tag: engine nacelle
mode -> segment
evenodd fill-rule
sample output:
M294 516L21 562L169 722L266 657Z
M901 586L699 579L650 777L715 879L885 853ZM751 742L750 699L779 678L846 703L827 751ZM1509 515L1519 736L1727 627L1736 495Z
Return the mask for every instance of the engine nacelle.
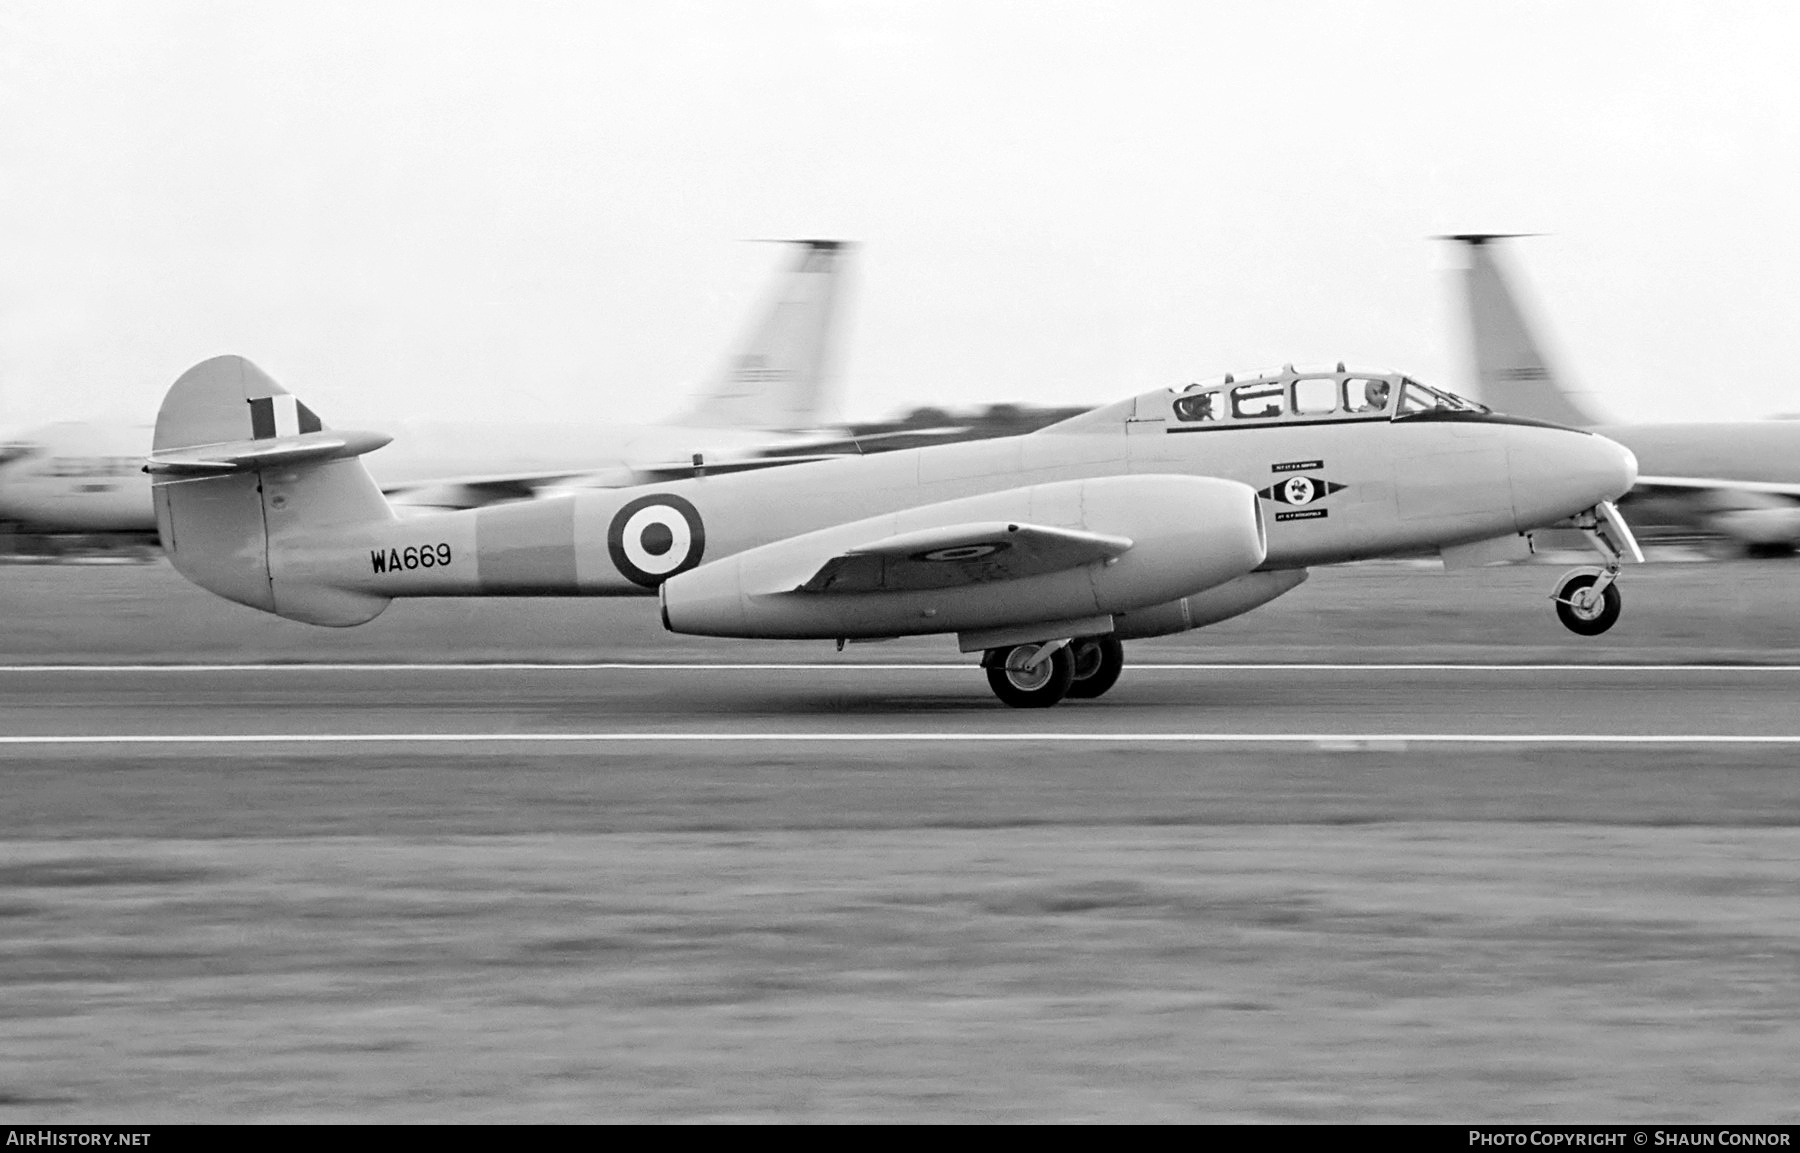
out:
M1289 592L1308 578L1305 568L1265 572L1253 572L1201 593L1123 614L1116 618L1114 636L1121 640L1146 638L1174 634L1216 623L1243 614Z
M1037 485L934 504L798 536L703 565L669 579L661 586L664 625L673 632L717 636L792 639L866 638L956 632L1128 613L1188 596L1242 577L1262 562L1267 548L1255 492L1237 481L1186 476L1117 476ZM899 534L992 521L1013 521L1127 538L1133 543L1121 556L1035 575L905 591L797 592L824 563L841 554Z
M1792 547L1800 542L1800 507L1784 502L1777 506L1733 509L1713 513L1707 519L1708 525L1717 531L1751 547Z

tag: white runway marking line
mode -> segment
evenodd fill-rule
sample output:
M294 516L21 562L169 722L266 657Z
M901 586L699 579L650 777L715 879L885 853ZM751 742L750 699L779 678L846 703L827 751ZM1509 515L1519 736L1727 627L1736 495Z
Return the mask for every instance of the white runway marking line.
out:
M674 672L720 671L735 672L802 671L873 672L968 671L977 665L973 655L963 663L676 663L648 662L560 663L344 663L154 664L47 664L0 665L0 673L114 672L143 673L244 672L382 672L523 671L568 672L619 671ZM1281 672L1303 671L1326 672L1557 672L1800 673L1800 664L1688 664L1574 663L1486 664L1458 663L1269 663L1128 663L1126 672L1195 672L1218 671Z
M305 744L626 744L704 742L817 744L887 742L918 743L980 743L1217 744L1314 745L1325 749L1398 748L1411 744L1600 745L1800 745L1800 735L1680 734L1556 734L1352 733L1324 734L1220 733L1051 733L1022 731L991 733L683 733L661 732L577 733L516 733L232 734L157 734L0 736L0 746L54 745Z

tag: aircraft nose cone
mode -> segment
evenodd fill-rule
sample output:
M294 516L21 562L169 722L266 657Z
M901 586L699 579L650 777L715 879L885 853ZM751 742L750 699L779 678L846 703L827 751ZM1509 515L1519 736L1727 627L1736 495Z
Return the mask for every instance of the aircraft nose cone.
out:
M1623 496L1636 482L1639 466L1632 451L1605 437L1574 429L1535 429L1508 446L1516 518L1520 532L1557 522L1602 502Z
M1604 499L1615 500L1627 493L1636 483L1639 473L1639 466L1635 454L1622 444L1596 434L1592 438L1598 442L1609 462L1602 469L1610 469L1603 478L1614 495Z

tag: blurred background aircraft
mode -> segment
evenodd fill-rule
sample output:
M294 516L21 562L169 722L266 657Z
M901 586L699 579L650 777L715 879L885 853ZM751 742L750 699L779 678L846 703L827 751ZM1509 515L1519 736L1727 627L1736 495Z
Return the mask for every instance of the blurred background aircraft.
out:
M726 467L756 461L765 450L820 452L843 449L842 434L820 434L834 382L830 357L847 247L842 241L797 241L795 258L724 368L683 413L663 423L647 425L542 422L502 425L421 420L395 429L396 440L374 471L383 488L402 506L460 508L529 497L563 484L631 484L641 470L657 470L702 460ZM0 519L31 535L140 534L153 539L155 527L147 477L141 471L152 433L147 425L89 421L57 423L16 436L0 448Z
M1574 390L1545 353L1495 248L1502 234L1459 234L1447 238L1464 246L1468 260L1460 275L1473 355L1477 398L1500 412L1591 429L1630 448L1639 459L1639 480L1624 508L1635 527L1652 537L1699 533L1720 536L1751 555L1787 554L1800 545L1800 420L1705 420L1639 424L1607 421L1590 393ZM1697 411L1706 417L1734 415L1729 382L1695 382L1690 390Z
M1028 432L1081 411L1081 406L1044 408L1002 403L962 417L930 406L888 421L830 424L838 385L835 359L849 243L834 240L796 241L793 261L716 378L681 413L660 424L602 424L543 421L503 424L424 420L385 424L395 441L370 459L371 471L395 505L407 510L467 508L584 488L617 487L694 475L796 463L830 456ZM0 553L49 556L122 550L141 555L155 549L155 522L143 463L152 436L149 425L95 420L60 422L0 438Z

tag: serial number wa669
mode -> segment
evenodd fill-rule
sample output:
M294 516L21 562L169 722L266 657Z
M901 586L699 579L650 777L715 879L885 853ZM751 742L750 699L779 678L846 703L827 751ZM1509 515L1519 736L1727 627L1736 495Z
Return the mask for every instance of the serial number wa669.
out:
M452 551L448 542L383 550L371 550L371 562L374 573L378 574L415 569L448 566L452 560Z

